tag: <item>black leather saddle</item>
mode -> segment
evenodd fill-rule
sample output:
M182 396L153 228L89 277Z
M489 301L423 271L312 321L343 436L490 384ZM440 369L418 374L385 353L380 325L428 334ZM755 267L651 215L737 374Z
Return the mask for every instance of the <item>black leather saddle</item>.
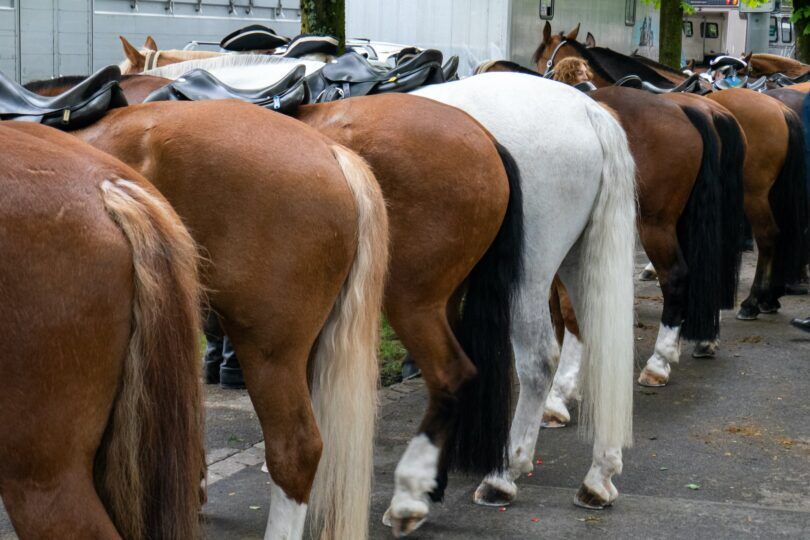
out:
M127 102L119 85L121 74L118 66L108 66L98 71L71 89L56 96L45 97L31 92L0 73L0 120L12 120L36 122L67 131L84 127L98 120L110 109L127 106Z
M643 80L638 75L628 75L615 82L613 86L619 86L635 88L645 90L654 93L659 94L679 92L696 93L701 91L699 76L698 74L693 74L679 84L671 88L662 88Z
M230 87L205 70L197 69L190 71L169 84L154 91L143 102L166 101L194 101L228 99L236 99L254 104L284 113L290 113L307 100L307 88L304 82L305 69L304 65L299 65L281 80L266 88L245 90Z
M290 42L289 38L279 35L271 28L258 24L254 24L239 29L224 37L220 43L220 47L226 50L242 52L260 50L272 50L286 45Z
M349 52L339 57L336 62L327 64L320 70L307 77L311 103L318 103L359 96L389 92L408 92L422 86L444 82L445 78L442 68L443 55L439 50L427 49L392 69L377 68L356 52Z
M793 78L789 77L782 73L778 73L771 75L768 79L768 81L779 87L787 87L796 84L804 82L810 80L810 72L800 75Z

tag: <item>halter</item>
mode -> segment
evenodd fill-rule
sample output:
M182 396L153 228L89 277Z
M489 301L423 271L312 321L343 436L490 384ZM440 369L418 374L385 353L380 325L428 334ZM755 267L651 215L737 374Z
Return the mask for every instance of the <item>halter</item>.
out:
M154 51L150 50L146 52L145 59L145 64L143 72L158 68L158 59L160 55L161 51Z
M553 73L553 66L554 60L557 54L563 45L567 44L567 40L563 38L555 48L546 64L546 69L543 75L544 78L550 78Z

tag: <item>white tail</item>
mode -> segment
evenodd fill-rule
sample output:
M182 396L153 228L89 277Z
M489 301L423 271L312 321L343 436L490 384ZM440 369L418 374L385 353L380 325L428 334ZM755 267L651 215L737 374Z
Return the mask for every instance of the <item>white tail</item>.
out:
M579 270L579 283L584 309L578 314L583 338L583 365L580 376L583 400L580 410L580 426L588 437L608 447L619 448L632 445L632 409L634 350L633 327L633 282L636 205L635 184L635 167L624 130L608 111L594 103L588 107L588 115L602 146L604 157L600 190L588 225L581 239Z
M332 150L355 197L358 216L358 244L353 266L320 336L313 356L312 402L324 447L311 497L311 524L323 530L322 536L327 538L361 540L367 537L371 483L373 472L373 444L377 408L378 368L377 356L379 321L385 276L388 260L388 224L384 200L378 184L369 168L361 158L341 146L335 145Z

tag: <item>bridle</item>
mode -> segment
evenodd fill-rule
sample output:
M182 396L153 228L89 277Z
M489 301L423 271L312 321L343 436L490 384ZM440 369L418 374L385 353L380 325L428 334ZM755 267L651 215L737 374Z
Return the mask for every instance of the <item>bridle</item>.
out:
M143 72L158 68L158 59L160 55L161 51L157 51L147 50L145 57L145 63Z
M545 71L543 75L544 78L550 78L553 74L553 69L554 60L561 47L568 43L566 39L562 39L558 45L554 49L549 59L546 63L546 67Z

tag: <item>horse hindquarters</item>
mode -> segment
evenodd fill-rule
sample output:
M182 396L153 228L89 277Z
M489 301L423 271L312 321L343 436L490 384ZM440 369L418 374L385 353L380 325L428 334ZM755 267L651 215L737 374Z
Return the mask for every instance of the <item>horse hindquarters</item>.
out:
M198 340L199 318L199 288L197 280L195 245L173 210L163 201L136 183L126 180L104 181L101 190L106 209L119 226L132 247L134 276L133 327L120 390L111 418L111 424L97 458L97 482L118 529L125 538L194 538L199 536L199 486L205 472L202 399L199 384Z

